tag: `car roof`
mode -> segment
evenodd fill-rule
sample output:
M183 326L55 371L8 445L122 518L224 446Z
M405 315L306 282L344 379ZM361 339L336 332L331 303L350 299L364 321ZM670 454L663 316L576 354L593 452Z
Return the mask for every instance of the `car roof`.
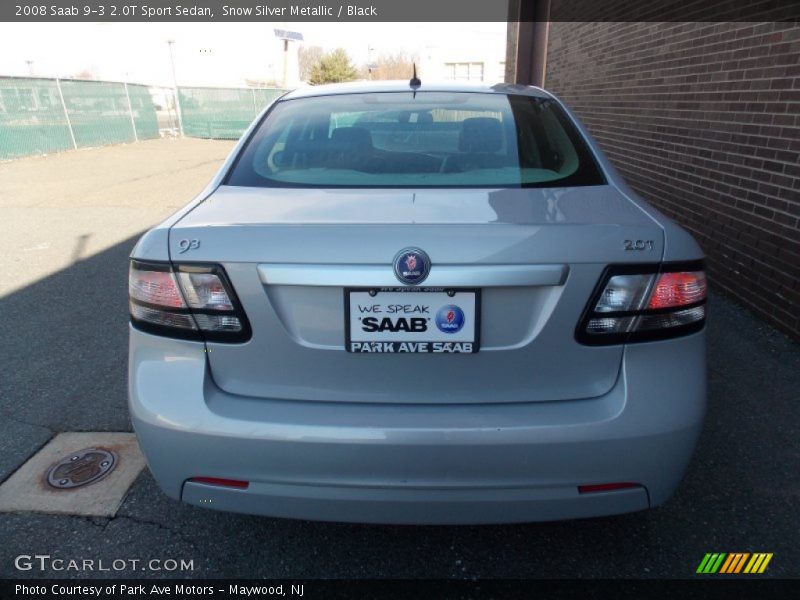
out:
M369 93L418 91L416 92L459 92L497 94L514 94L545 98L552 96L541 88L516 84L498 83L493 85L446 82L424 83L415 88L410 87L408 79L401 81L376 81L339 83L304 87L293 90L282 96L280 100L288 100L320 96Z

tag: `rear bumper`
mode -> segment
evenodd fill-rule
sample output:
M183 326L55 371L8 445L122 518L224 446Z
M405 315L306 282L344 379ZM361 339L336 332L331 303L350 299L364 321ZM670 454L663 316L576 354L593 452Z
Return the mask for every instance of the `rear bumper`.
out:
M642 488L582 496L567 488L482 488L461 490L428 488L380 488L291 485L256 482L245 491L187 482L181 499L191 504L222 510L294 518L348 522L414 524L500 523L553 520L616 514L646 509L648 505L647 492Z
M133 424L154 477L169 496L203 507L283 517L360 522L401 523L491 523L548 520L616 514L644 509L664 502L679 483L693 451L705 411L705 333L626 347L620 377L610 392L598 398L569 401L504 404L434 405L384 405L266 400L231 395L219 390L208 374L204 347L200 343L160 338L131 329L129 401ZM608 492L579 494L578 485L631 481L640 487ZM187 481L193 477L215 477L249 481L248 489L234 489Z

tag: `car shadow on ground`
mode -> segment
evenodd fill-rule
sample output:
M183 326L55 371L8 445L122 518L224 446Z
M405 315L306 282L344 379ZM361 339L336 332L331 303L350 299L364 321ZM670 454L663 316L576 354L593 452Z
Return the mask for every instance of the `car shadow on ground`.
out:
M127 337L127 258L139 235L127 239L100 253L74 261L67 267L0 298L0 350L3 373L0 383L0 452L0 479L4 479L36 449L54 434L63 431L130 431L126 402Z
M766 575L797 576L800 553L796 545L800 507L800 451L796 439L800 415L800 351L798 345L761 322L728 299L712 295L709 326L709 411L697 451L678 493L662 507L649 511L615 517L559 522L493 526L377 526L297 521L221 513L180 504L164 496L146 470L134 484L116 517L105 519L23 513L0 515L0 576L26 577L59 576L95 577L148 576L319 578L382 577L691 577L705 552L775 552ZM127 320L127 257L136 240L136 235L0 299L3 376L0 385L0 479L5 479L54 434L63 431L130 431L126 402ZM140 572L139 566L116 571L43 572L15 570L13 563L16 555L37 553L69 558L182 559L193 562L190 570Z

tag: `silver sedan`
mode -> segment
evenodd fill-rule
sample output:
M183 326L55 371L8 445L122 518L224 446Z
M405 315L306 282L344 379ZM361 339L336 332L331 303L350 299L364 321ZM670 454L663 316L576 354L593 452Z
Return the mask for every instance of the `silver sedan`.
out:
M412 83L322 86L291 92L278 99L255 121L207 188L182 210L141 237L130 259L129 405L136 433L155 479L168 496L200 507L292 518L385 523L498 523L587 517L641 510L663 503L676 488L692 455L705 412L705 279L701 251L692 237L629 189L578 121L556 97L538 88L510 85L480 87Z

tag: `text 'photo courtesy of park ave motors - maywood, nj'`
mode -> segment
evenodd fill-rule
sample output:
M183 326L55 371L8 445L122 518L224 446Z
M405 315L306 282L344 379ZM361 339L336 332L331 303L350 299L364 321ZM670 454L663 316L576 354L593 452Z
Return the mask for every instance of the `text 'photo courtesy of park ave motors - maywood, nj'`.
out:
M57 583L44 585L32 585L16 583L14 587L15 596L45 596L49 594L56 596L80 597L135 596L157 597L174 595L185 597L212 596L216 593L248 597L273 596L303 596L305 592L304 584L249 585L227 584L223 587L216 587L209 585L203 585L176 583L160 584L134 584L114 583L95 585Z

